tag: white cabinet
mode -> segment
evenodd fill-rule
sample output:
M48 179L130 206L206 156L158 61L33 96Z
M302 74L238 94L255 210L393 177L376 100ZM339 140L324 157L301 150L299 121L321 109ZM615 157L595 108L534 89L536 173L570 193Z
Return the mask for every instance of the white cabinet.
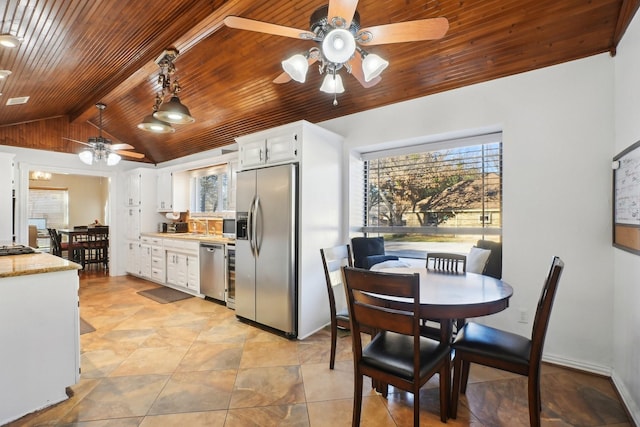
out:
M188 172L166 172L159 172L157 178L157 212L187 212L189 205L189 193Z
M272 135L265 138L253 139L242 137L237 139L239 146L239 166L241 170L249 169L262 166L279 164L292 162L297 160L298 152L298 135L294 132L288 132L280 135Z
M151 264L152 266L151 257L151 248L150 244L146 243L141 243L140 246L140 262L139 260L140 266L140 276L147 279L151 279Z
M141 224L141 211L140 207L128 207L126 210L126 222L125 237L128 239L135 240L139 239L140 234L141 230L140 226Z
M199 242L182 241L177 239L164 239L164 246L166 253L166 283L175 286L186 288L196 293L200 293L199 262L198 254L199 248Z
M142 178L140 173L135 171L128 174L126 178L126 182L125 203L126 206L139 206L141 203L141 184Z
M136 240L128 240L126 250L126 272L130 274L136 275L140 275L140 264L139 260L140 256L140 243Z
M151 279L159 283L164 283L166 279L165 270L165 266L166 262L165 253L162 243L162 239L152 239L151 252Z

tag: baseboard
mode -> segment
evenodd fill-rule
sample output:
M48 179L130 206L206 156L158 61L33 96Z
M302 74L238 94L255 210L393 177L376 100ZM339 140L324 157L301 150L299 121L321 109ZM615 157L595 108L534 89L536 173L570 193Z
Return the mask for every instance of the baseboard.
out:
M542 360L549 363L592 373L608 377L611 377L612 372L610 367L573 359L568 359L560 356L544 353Z
M623 381L614 371L611 377L614 385L624 404L630 417L631 417L635 425L636 426L640 426L640 409L625 386Z

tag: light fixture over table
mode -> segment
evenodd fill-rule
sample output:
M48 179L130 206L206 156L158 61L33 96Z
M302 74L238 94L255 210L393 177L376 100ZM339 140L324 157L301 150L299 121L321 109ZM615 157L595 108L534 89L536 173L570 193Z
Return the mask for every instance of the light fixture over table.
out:
M358 0L330 0L329 4L318 8L310 17L310 31L301 30L235 16L227 16L223 21L228 27L318 42L319 47L313 47L303 54L297 53L282 62L284 73L275 79L273 83L286 83L292 79L301 83L305 83L308 66L320 60L319 72L326 75L319 90L334 95L333 105L337 105L336 94L344 92L344 86L339 71L344 68L358 80L364 88L368 88L380 82L380 75L390 63L378 55L366 51L360 46L370 46L382 44L438 39L444 37L449 27L447 19L442 17L382 25L360 29L360 16L356 9Z

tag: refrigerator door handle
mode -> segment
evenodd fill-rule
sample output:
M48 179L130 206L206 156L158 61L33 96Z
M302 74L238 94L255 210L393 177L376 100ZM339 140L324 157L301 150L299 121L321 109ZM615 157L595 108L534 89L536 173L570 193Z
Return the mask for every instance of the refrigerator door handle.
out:
M251 202L248 213L247 236L249 242L252 255L255 257L256 255L254 243L254 230L253 225L254 219L254 214L255 196Z
M252 218L254 222L252 226L254 232L253 235L254 240L253 244L255 249L255 253L254 256L259 256L260 249L258 239L258 215L260 208L260 200L259 196L256 196L253 209L254 210Z

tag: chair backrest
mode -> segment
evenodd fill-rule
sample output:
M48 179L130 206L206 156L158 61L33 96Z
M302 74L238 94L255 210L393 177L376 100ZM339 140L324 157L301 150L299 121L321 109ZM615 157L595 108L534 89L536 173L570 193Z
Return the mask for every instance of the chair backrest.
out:
M546 334L553 304L559 280L564 267L564 263L559 257L555 256L552 261L552 264L544 284L537 307L532 330L530 361L530 369L537 369L540 364Z
M352 267L343 267L348 307L351 321L354 357L356 364L362 357L362 349L361 332L368 330L390 331L406 335L414 335L414 348L419 348L420 332L420 289L419 274L394 274L365 270ZM396 297L406 298L408 303L406 310L400 310L389 308L385 297L398 298ZM419 352L414 352L414 372L419 372ZM373 294L383 297L377 299Z
M373 255L384 255L385 253L383 237L353 237L351 241L353 249L354 266L360 268L364 268L364 258Z
M487 249L491 251L491 253L488 259L482 274L500 279L502 278L502 244L498 242L491 241L482 239L477 241L476 247L483 249Z
M61 237L57 230L52 228L47 228L50 238L50 244L51 248L50 249L52 254L58 256L62 257L61 241Z
M428 269L447 272L457 273L466 271L466 262L467 260L466 255L450 253L440 253L433 252L427 253L426 262L426 268Z
M347 266L353 266L351 249L349 244L320 249L321 257L323 264L329 300L330 309L332 319L336 314L336 304L335 300L334 287L342 287L343 283L342 267ZM344 292L341 288L340 292Z

